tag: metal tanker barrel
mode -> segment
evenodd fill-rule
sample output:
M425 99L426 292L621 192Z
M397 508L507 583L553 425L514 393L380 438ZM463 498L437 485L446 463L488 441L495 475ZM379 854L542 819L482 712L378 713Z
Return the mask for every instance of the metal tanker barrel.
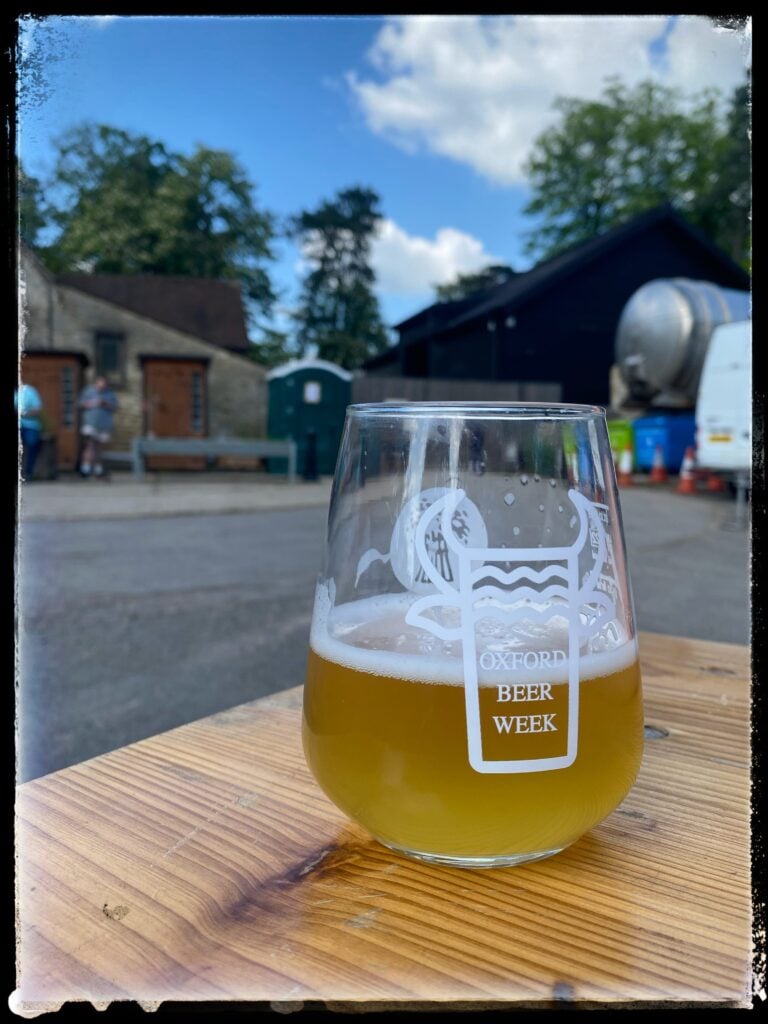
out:
M659 405L689 406L695 403L701 371L712 331L721 324L750 318L749 293L720 287L712 283L681 278L651 280L635 292L624 307L618 324L615 347L616 362L632 399Z

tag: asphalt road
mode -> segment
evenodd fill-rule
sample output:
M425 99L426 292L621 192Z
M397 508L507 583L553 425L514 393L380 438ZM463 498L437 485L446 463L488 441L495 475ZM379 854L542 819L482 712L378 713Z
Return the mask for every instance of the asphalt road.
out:
M76 522L36 522L23 524L19 544L19 781L24 781L206 715L302 682L315 580L320 564L326 514L324 507L288 511ZM734 514L735 502L722 495L685 497L636 487L621 494L638 628L699 638L746 643L748 639L748 531L722 528Z

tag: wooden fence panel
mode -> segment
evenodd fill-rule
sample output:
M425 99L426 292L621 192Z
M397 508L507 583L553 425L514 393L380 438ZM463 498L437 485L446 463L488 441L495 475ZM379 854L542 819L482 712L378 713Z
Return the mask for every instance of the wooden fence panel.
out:
M458 401L501 402L506 401L561 402L562 386L559 382L531 382L464 380L452 380L425 378L363 376L352 379L352 403L396 401Z

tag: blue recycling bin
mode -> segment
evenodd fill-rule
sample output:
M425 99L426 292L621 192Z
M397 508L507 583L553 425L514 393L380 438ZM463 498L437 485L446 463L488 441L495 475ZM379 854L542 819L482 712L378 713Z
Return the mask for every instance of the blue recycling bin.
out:
M686 448L695 444L695 413L669 413L650 417L638 418L633 424L635 455L635 464L640 471L648 471L652 469L656 446L661 447L667 472L678 473L683 460Z

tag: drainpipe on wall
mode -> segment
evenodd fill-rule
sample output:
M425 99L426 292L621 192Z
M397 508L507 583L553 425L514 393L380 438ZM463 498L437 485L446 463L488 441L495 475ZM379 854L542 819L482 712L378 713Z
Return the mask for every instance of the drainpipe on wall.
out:
M54 349L54 283L50 280L48 291L48 345L49 349Z

